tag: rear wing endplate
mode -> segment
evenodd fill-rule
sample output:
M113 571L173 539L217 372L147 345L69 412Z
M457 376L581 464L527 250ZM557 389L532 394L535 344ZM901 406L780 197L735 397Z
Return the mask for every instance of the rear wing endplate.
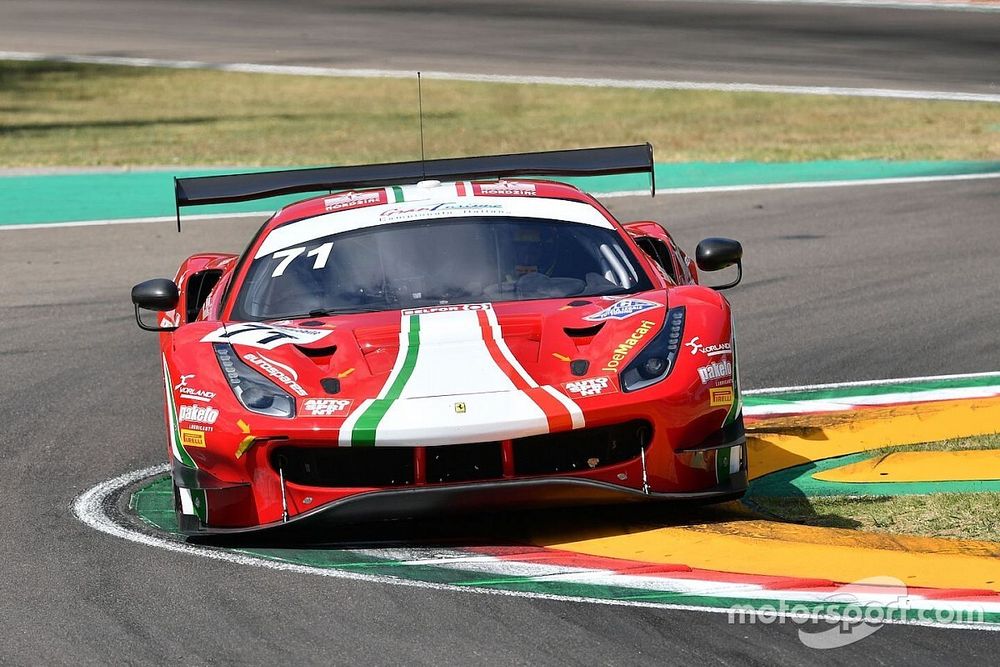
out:
M466 180L523 176L587 176L641 173L649 173L651 195L655 195L652 146L647 143L639 145L441 159L380 164L314 168L183 178L175 178L175 197L178 231L180 231L180 211L181 207L248 201L289 194L400 185L426 180Z

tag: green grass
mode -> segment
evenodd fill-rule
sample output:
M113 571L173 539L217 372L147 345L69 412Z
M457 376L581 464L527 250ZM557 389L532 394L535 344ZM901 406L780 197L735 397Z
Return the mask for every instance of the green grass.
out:
M747 499L752 506L784 520L809 525L848 528L879 532L983 540L1000 541L1000 492L966 494L948 493L888 497L860 496L834 496L810 498L792 497L779 498L755 496ZM896 448L887 447L867 452L873 458L890 452L909 451L949 451L979 449L1000 449L1000 434L971 438L963 438Z
M60 166L221 165L300 165L386 161L420 157L415 81L387 79L345 79L89 65L0 61L0 167ZM427 80L423 85L425 140L428 157L559 148L652 141L659 161L796 161L820 159L1000 159L1000 104L692 91L653 91L532 85L468 83Z

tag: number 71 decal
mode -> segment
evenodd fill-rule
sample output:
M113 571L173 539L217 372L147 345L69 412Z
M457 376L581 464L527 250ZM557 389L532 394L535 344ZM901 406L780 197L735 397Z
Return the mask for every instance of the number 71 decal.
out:
M275 259L281 259L270 276L273 278L282 276L284 272L291 262L302 254L307 249L304 247L298 247L277 251L271 256ZM314 270L325 268L332 250L333 242L327 242L306 253L306 257L316 257L312 267Z

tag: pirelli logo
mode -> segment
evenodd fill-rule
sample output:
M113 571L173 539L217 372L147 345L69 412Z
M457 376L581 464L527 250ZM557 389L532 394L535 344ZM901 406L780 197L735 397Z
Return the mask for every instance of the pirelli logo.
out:
M205 432L188 429L181 429L181 441L184 446L195 447L206 447Z
M732 405L734 398L734 392L732 386L728 387L724 387L712 388L709 390L711 407L726 406Z

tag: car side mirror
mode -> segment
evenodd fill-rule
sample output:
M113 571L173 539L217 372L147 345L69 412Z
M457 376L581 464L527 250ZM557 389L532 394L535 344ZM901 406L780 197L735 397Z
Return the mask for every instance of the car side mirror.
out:
M172 331L178 327L149 326L143 323L140 317L139 309L155 311L169 311L175 309L179 301L179 289L173 281L168 279L159 278L145 281L134 286L131 292L131 299L134 305L136 320L139 327L148 331Z
M738 270L736 279L730 283L711 287L717 290L724 290L738 285L742 278L742 245L737 241L730 239L713 237L705 239L699 243L696 249L696 262L699 269L708 272L721 270L736 265Z

